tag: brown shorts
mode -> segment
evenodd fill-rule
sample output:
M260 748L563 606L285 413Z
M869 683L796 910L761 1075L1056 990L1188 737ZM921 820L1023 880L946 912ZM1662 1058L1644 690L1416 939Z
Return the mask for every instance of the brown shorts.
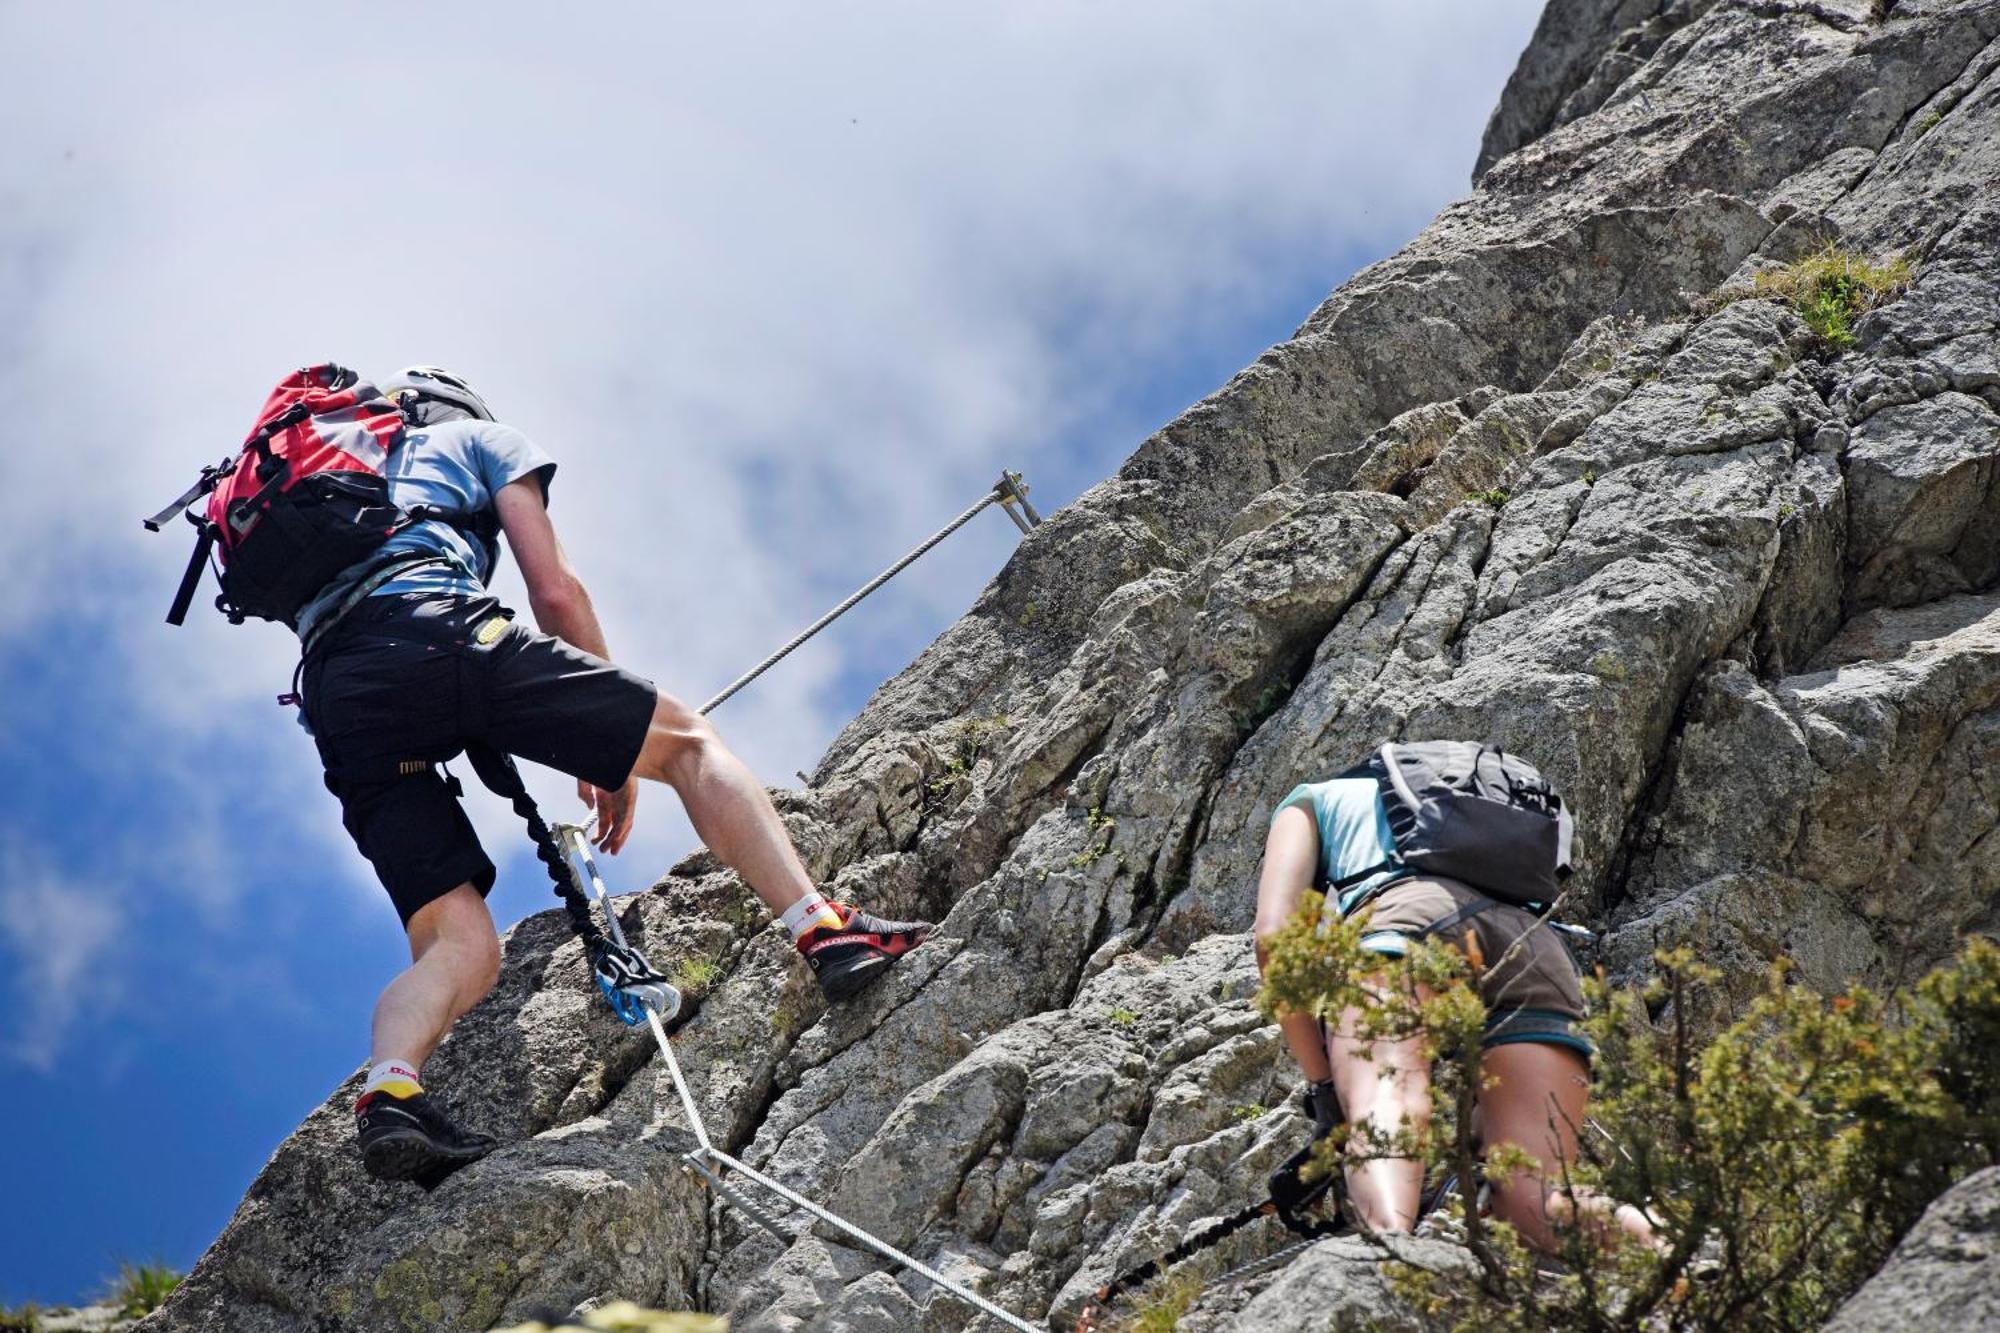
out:
M1395 881L1357 910L1365 925L1362 948L1390 956L1403 956L1413 938L1431 935L1484 963L1478 981L1488 1012L1483 1047L1532 1041L1575 1049L1590 1060L1595 1051L1577 1023L1586 1013L1579 971L1564 939L1529 910L1493 900L1462 882L1437 877L1413 876ZM1442 931L1438 926L1456 916Z

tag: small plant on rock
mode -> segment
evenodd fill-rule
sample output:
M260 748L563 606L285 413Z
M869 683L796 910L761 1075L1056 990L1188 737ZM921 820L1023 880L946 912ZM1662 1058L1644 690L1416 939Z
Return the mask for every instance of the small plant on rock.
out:
M1129 1320L1119 1326L1125 1333L1174 1333L1183 1317L1202 1293L1206 1281L1198 1271L1186 1270L1160 1279L1148 1292Z
M0 1333L41 1333L43 1326L41 1307L35 1301L19 1306L0 1306Z
M1087 812L1086 823L1088 834L1088 844L1069 859L1069 865L1075 869L1085 868L1093 864L1109 852L1111 841L1116 831L1116 824L1113 818L1105 814L1101 807L1096 807ZM1122 856L1118 864L1123 865Z
M1486 490L1475 492L1469 497L1496 510L1503 508L1509 502L1510 496L1506 490L1498 488L1492 488Z
M679 989L700 994L710 987L720 974L721 966L717 959L707 956L699 956L682 961L675 969L672 983Z
M1792 307L1827 347L1840 352L1855 343L1854 325L1865 312L1900 295L1913 277L1913 265L1907 254L1881 263L1828 243L1815 253L1786 268L1759 273L1754 280L1749 295L1782 300Z
M576 1322L561 1322L554 1325L538 1321L511 1326L494 1333L727 1333L727 1320L711 1315L675 1312L643 1308L631 1302L620 1300L591 1310L580 1316Z
M1263 686L1251 704L1246 722L1248 728L1253 729L1277 712L1291 696L1295 688L1294 683L1286 678L1269 682Z
M948 754L942 774L926 784L927 804L935 806L945 801L960 784L971 776L975 765L991 739L1009 726L1009 720L1004 714L988 718L966 718L951 729Z
M131 1263L121 1262L119 1275L112 1283L106 1295L106 1303L118 1308L127 1318L138 1318L159 1308L182 1280L182 1275L166 1264L158 1262Z

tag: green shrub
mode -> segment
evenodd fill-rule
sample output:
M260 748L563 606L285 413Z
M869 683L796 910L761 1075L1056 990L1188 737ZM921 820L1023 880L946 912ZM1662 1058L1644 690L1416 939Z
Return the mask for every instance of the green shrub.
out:
M683 960L675 969L672 982L677 989L697 995L704 993L715 981L721 973L720 961L713 957L703 955Z
M1180 1320L1200 1295L1205 1284L1203 1276L1196 1270L1188 1269L1161 1278L1148 1288L1131 1317L1118 1327L1126 1333L1174 1333Z
M158 1309L182 1280L182 1275L166 1264L159 1262L133 1263L121 1260L119 1276L110 1284L104 1299L128 1318L137 1318Z
M1615 1236L1567 1232L1560 1272L1543 1271L1507 1224L1456 1209L1478 1279L1397 1265L1398 1288L1411 1303L1462 1330L1816 1329L1880 1264L1931 1201L1966 1172L2000 1161L2000 948L1975 937L1955 960L1910 989L1883 998L1863 988L1825 999L1774 966L1765 989L1742 1013L1723 1014L1719 974L1680 952L1660 955L1657 978L1643 989L1614 991L1595 981L1589 1031L1599 1050L1589 1119L1575 1159L1551 1169L1573 1207L1588 1193L1649 1211L1666 1246L1661 1251ZM1471 960L1427 942L1399 964L1360 952L1357 921L1316 929L1317 896L1276 942L1260 1003L1267 1014L1306 1012L1329 1018L1356 1007L1370 1036L1424 1035L1433 1070L1433 1127L1377 1137L1333 1135L1323 1145L1317 1169L1335 1169L1340 1154L1413 1153L1469 1179L1476 1149L1469 1127L1478 1086L1477 1049L1484 1018ZM1687 1280L1697 1255L1714 1264L1708 1281Z
M0 1333L40 1333L43 1328L41 1308L36 1302L29 1302L19 1307L0 1306Z
M1830 348L1843 351L1854 344L1853 324L1867 311L1901 294L1913 276L1913 264L1907 255L1878 263L1829 242L1815 253L1786 268L1757 274L1747 295L1779 299L1790 305Z
M975 717L963 719L950 728L947 738L948 752L942 774L926 784L927 805L934 806L949 798L962 782L969 778L989 741L1009 727L1009 720L1004 714L988 718Z

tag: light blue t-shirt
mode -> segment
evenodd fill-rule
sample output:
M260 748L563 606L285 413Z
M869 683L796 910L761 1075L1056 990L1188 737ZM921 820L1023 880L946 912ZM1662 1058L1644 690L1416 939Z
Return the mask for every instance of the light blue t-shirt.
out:
M390 453L385 470L392 502L405 511L421 506L468 517L490 509L499 490L529 474L539 474L545 497L556 464L518 429L497 423L466 419L409 428L402 442ZM497 545L490 545L444 521L426 519L394 535L367 558L339 574L301 610L296 629L305 641L323 616L338 606L369 573L394 560L418 554L433 554L442 558L391 579L372 591L371 596L421 593L481 596L497 561Z
M1394 842L1376 781L1371 778L1341 778L1299 785L1280 803L1277 813L1293 805L1304 805L1313 816L1318 830L1321 879L1328 885L1391 860ZM1343 917L1375 890L1411 872L1399 866L1371 876L1343 890L1338 897Z

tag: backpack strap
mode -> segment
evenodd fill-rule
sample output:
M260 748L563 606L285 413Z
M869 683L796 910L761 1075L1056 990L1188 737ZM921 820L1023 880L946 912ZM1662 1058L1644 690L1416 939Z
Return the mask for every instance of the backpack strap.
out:
M166 618L166 623L176 626L183 624L196 588L209 560L216 538L214 526L197 518L198 537Z
M186 514L197 529L198 538L167 616L167 623L177 626L182 625L204 568L208 563L216 537L215 529L202 516L188 512L195 503L211 492L233 471L241 455L232 455L217 464L203 468L197 481L171 503L150 517L142 520L142 525L147 531L158 532L175 517Z
M1440 935L1498 905L1497 900L1480 896L1456 909L1451 913L1416 932L1413 937L1420 940Z
M1393 855L1383 861L1334 881L1327 881L1325 891L1329 893L1338 893L1363 882L1373 876L1385 871L1403 868L1403 862Z
M231 455L218 464L203 468L197 481L177 499L154 515L141 521L147 531L158 532L167 523L187 510L197 501L214 490L220 482L234 471L240 455Z

